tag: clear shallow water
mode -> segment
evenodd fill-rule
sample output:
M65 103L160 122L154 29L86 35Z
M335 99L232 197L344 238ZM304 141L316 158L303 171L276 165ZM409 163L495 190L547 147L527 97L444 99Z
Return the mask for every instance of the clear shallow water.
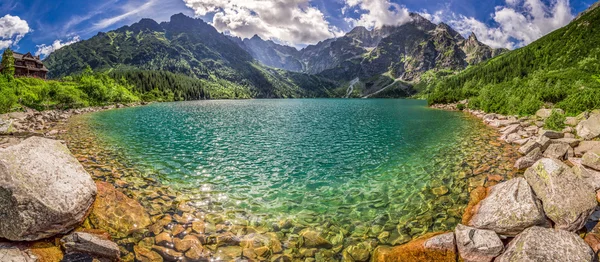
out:
M109 111L93 114L90 123L103 140L127 156L128 160L147 171L160 174L163 182L188 193L202 206L212 211L242 210L259 214L263 213L278 217L310 215L309 222L315 222L315 217L325 216L338 222L365 221L429 214L433 222L445 228L445 223L456 224L456 218L449 221L448 209L460 209L466 202L466 182L457 178L456 173L467 157L464 144L479 126L463 114L429 109L424 101L412 100L367 100L307 99L294 100L205 101L155 104L150 106ZM439 197L432 193L432 189L444 185L454 196L441 205L431 204ZM442 216L439 222L434 216Z

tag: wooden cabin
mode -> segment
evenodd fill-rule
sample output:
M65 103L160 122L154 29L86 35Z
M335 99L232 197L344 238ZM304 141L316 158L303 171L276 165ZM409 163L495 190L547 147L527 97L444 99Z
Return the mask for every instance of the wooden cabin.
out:
M39 56L35 56L30 53L24 54L13 52L13 56L15 61L15 77L31 77L43 79L46 79L49 70L45 66L41 60ZM2 72L3 68L0 68L0 72Z

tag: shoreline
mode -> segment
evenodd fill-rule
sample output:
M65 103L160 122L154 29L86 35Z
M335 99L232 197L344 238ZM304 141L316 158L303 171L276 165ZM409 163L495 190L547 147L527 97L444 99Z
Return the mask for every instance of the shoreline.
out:
M185 258L192 261L190 257L210 254L211 250L217 250L212 245L220 246L218 238L223 236L217 235L217 239L202 239L200 236L212 231L206 227L214 227L216 223L200 222L195 217L211 216L211 213L199 214L194 214L193 207L189 205L174 192L169 192L169 187L161 186L156 195L143 196L143 198L156 199L171 202L175 211L174 216L168 215L169 219L159 214L151 213L150 217L144 218L143 211L132 220L151 220L157 222L146 225L153 232L156 237L151 239L142 237L139 243L146 243L136 245L133 250L120 250L126 253L122 258L126 261L136 258L140 261L153 261L140 259L140 257L158 259L157 255L163 258ZM448 261L463 253L456 249L456 241L459 241L459 231L455 233L433 233L411 240L399 245L390 246L380 245L375 248L368 248L368 241L349 246L338 251L342 256L338 258L344 261L366 261L358 258L366 258L372 261L402 261L398 258L410 259ZM238 235L242 232L233 230L238 234L229 235L235 239L226 240L225 246L218 249L226 248L229 253L222 256L234 258L238 256L259 260L265 254L256 254L265 246L271 257L278 261L296 260L295 254L287 253L287 246L296 244L278 240L267 234L267 238L262 240L241 238L236 239L234 235ZM305 261L314 261L316 254L328 249L334 248L335 238L322 235L317 231L306 230L297 232L300 245L307 252ZM480 119L489 126L494 128L505 142L509 135L518 133L520 128L513 128L508 130L507 126L514 126L516 122L521 123L531 119L521 120L515 118L469 110L464 112ZM492 186L485 188L480 186L470 192L471 199L463 214L463 224L468 224L472 217L478 215L477 211L481 208L481 202L493 192ZM118 179L110 183L96 182L100 192L117 192L130 187L131 182ZM198 244L202 249L189 250L184 247L177 248L178 241L185 241ZM174 228L168 231L170 235L164 235L163 227L174 223L185 226L178 228ZM164 240L175 245L171 250L160 243L161 239L169 236ZM122 195L135 202L140 197L133 194ZM145 208L126 199L128 207ZM101 107L87 112L94 112L116 108ZM149 177L139 179L146 180L146 184L158 183ZM528 137L522 139L532 139L536 136L535 132L527 132ZM306 241L316 241L320 243L314 246L306 245ZM289 222L282 221L279 226L284 229ZM145 223L138 227L128 229L135 231L141 229ZM495 184L500 185L508 182L502 179ZM247 241L260 243L246 246ZM77 156L80 162L90 161ZM53 251L60 251L60 247L54 246ZM372 238L379 238L384 236L373 235ZM262 230L258 230L259 235L265 234ZM244 228L243 235L249 234ZM218 217L213 217L213 221L218 221ZM126 243L118 240L119 245ZM56 135L64 135L57 131ZM74 112L69 117L78 114ZM243 246L240 248L232 248L236 246ZM518 177L509 181L523 178ZM478 232L483 230L475 228ZM334 255L330 258L336 260ZM231 228L225 232L231 232ZM90 175L95 176L93 171ZM47 134L43 132L38 134Z

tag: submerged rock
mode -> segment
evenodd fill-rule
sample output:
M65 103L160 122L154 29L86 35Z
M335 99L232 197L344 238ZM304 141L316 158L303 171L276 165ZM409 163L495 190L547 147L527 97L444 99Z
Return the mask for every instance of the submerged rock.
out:
M475 214L469 222L469 226L481 229L491 230L499 234L513 236L534 225L544 225L546 221L542 206L525 179L521 178L515 178L492 187L490 193L484 200L479 203L479 207Z
M555 159L545 158L537 162L524 173L525 177L539 199L542 201L544 210L548 218L555 222L555 227L569 231L575 231L583 227L588 217L597 205L593 188L586 183L581 178L577 177L567 165Z
M128 197L114 188L111 184L104 182L97 182L98 194L96 201L94 202L94 206L90 215L90 220L96 227L107 230L113 237L120 238L125 237L134 231L145 228L150 225L151 221L144 209L138 202Z
M306 230L300 234L302 238L303 243L302 241L304 247L313 248L331 248L332 244L326 239L322 237L321 236L317 231L310 230Z
M81 232L75 232L62 238L61 241L62 244L67 253L79 253L88 254L95 257L107 258L109 259L116 260L120 257L120 253L119 246L115 243L111 241L101 238L92 234Z
M491 261L503 251L504 247L503 243L495 232L488 230L477 229L460 224L455 228L455 233L457 245L457 248L461 258L466 262L487 262Z
M19 144L0 151L0 237L15 241L29 241L43 239L61 233L65 233L71 230L84 219L87 211L92 204L96 193L96 187L91 177L71 154L68 148L58 141L35 137L31 137Z
M504 253L496 259L497 262L526 261L559 261L563 262L576 261L593 261L594 254L591 248L579 236L574 233L562 230L538 227L531 227L524 231L511 241Z
M454 243L454 233L448 233L435 235L430 234L414 240L402 245L391 248L381 246L375 249L371 261L386 262L422 261L451 262L456 262L456 247L452 244L450 242Z

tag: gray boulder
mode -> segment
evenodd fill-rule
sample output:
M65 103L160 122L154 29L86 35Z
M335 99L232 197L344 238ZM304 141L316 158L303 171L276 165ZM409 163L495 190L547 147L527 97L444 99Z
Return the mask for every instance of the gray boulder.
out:
M547 118L552 114L553 110L553 109L540 109L536 112L536 116L542 119L546 119ZM556 110L561 113L564 112L560 109L554 109Z
M517 160L514 167L520 170L531 167L534 163L543 158L543 155L540 148L538 147L529 152L526 156L521 157Z
M552 144L546 149L544 153L544 157L562 160L564 160L568 158L568 153L571 148L568 144L562 144L556 143L558 144Z
M425 241L424 246L427 249L431 249L448 251L455 252L456 249L456 245L455 236L454 232L448 232L450 233L446 233L434 236Z
M65 233L71 230L84 219L86 212L90 207L95 199L96 191L95 183L77 160L70 153L67 147L58 141L35 137L31 137L17 145L0 150L0 211L0 237L15 241L29 241L43 239L61 233Z
M582 158L582 163L583 165L593 169L598 170L600 171L600 148L595 148L585 153Z
M21 250L20 248L11 243L0 243L0 261L5 262L33 262L38 260L33 255L26 251Z
M600 141L581 141L577 147L576 147L574 152L577 157L581 157L586 153L591 150L596 149L600 150Z
M12 120L3 121L5 120L0 119L0 135L8 134L11 133L12 129L13 120L12 122Z
M81 253L90 255L94 257L98 257L107 258L114 260L118 260L120 256L120 252L119 247L116 243L99 237L95 235L83 232L75 232L71 234L66 236L61 239L61 243L67 253Z
M556 159L544 158L537 162L525 172L525 178L537 196L542 201L544 211L549 219L555 222L555 227L569 231L575 231L581 228L584 224L597 205L595 190L580 178L575 175L569 166Z
M563 138L564 136L564 134L560 132L551 130L546 130L542 129L539 131L539 135L547 137L551 139L556 139Z
M536 148L541 148L541 146L537 141L533 140L529 140L528 142L521 146L517 151L523 155L527 155Z
M479 207L469 223L470 226L480 229L484 229L491 230L501 235L515 236L527 228L532 226L545 224L546 220L541 203L535 196L531 188L524 178L515 178L492 187L489 195L479 203Z
M477 229L460 224L456 226L455 233L457 246L460 256L465 262L488 262L493 260L494 258L502 253L504 246L502 242L496 233L494 231Z
M574 173L585 181L596 190L600 190L600 171L598 171L585 167L582 163L582 159L576 158L569 158L569 162L573 165L572 169Z
M593 114L586 120L582 120L576 127L577 134L582 138L587 140L591 140L592 139L600 136L600 114Z
M553 144L566 144L572 147L577 147L581 142L581 140L574 138L561 138L559 139L554 139L550 141L552 145Z
M531 227L524 231L511 241L504 253L496 259L496 262L509 262L516 261L525 262L548 261L574 262L589 261L593 261L594 254L592 250L577 234L563 230L538 227Z

